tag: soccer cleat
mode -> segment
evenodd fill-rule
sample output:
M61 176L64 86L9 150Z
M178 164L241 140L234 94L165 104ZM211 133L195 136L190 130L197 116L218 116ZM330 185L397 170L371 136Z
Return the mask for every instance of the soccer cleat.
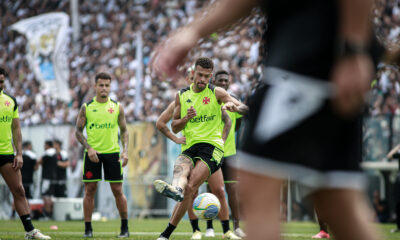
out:
M398 228L394 228L396 229L391 229L390 232L393 233L400 233L400 229Z
M191 238L191 240L201 240L202 239L202 235L200 231L196 230L193 234Z
M45 239L50 239L52 238L43 234L37 229L33 229L32 231L28 232L25 233L25 239L40 239L47 240Z
M118 238L128 238L130 235L128 230L124 230L126 231L121 231L119 235L118 234Z
M235 234L233 231L230 230L228 231L227 232L223 234L222 238L225 239L239 240L242 238L240 237L239 237L236 235Z
M93 238L93 235L92 230L85 230L85 232L83 236L85 238Z
M236 228L234 231L234 232L238 237L245 238L246 236L246 235L241 228Z
M160 236L156 239L159 240L169 240L169 239L162 236Z
M322 229L319 233L311 237L314 239L329 239L330 237L328 233L327 233L323 230Z
M179 202L183 201L183 196L182 192L175 187L169 184L164 181L160 180L155 180L154 183L155 189L161 194L165 196L173 199Z
M215 233L213 228L210 228L206 229L205 237L215 237Z

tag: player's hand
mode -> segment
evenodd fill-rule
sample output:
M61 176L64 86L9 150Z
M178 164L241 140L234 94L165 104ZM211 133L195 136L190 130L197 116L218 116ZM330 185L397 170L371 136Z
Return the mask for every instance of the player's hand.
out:
M238 107L232 102L228 102L222 106L222 110L227 110L231 112L238 112Z
M193 106L192 106L188 109L187 110L187 115L186 115L188 119L189 120L193 119L196 115L197 117L197 113Z
M171 35L168 39L157 46L154 52L151 63L151 68L161 79L165 79L165 77L173 77L177 75L178 71L177 69L178 65L182 64L189 51L194 47L199 39L199 35L189 27L178 30Z
M186 144L186 137L179 137L181 138L177 138L175 142L177 144Z
M124 152L121 154L120 161L122 161L122 167L125 167L127 165L128 161L128 157L127 153Z
M88 150L88 154L90 161L94 162L95 163L99 163L98 152L93 149L94 148L89 148Z
M23 164L23 160L22 155L15 155L13 162L13 165L12 166L15 171L16 171L22 168Z
M357 54L358 55L344 57L339 60L334 68L332 76L332 81L335 85L336 89L335 90L333 102L333 106L338 113L344 117L353 115L359 111L360 111L363 104L366 92L369 90L370 82L373 76L373 65L369 56L365 55Z

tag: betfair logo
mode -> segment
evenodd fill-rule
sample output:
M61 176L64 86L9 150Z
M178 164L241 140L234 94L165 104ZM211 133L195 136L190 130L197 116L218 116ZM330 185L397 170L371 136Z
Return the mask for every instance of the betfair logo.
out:
M0 118L0 123L8 123L12 121L12 118L9 116L3 116L1 117Z
M93 123L92 124L91 123L89 127L90 131L92 129L110 129L115 127L115 124L111 123Z
M191 123L197 123L204 122L213 121L215 119L216 115L215 114L210 116L204 115L202 115L198 117L196 117L190 120Z

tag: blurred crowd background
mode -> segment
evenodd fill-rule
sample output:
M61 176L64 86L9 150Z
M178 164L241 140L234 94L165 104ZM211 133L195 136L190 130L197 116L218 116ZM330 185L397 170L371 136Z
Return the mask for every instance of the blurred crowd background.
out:
M183 81L160 81L149 69L151 54L157 42L165 37L173 30L191 20L191 16L208 1L183 0L159 1L155 0L113 1L79 1L79 19L81 26L81 36L77 42L70 40L69 65L70 70L69 89L72 98L70 102L63 102L53 98L40 84L30 69L25 57L27 41L24 36L8 28L14 23L22 19L45 13L59 11L70 13L70 1L65 0L19 1L1 1L0 6L1 23L0 21L0 65L5 67L9 74L10 81L6 87L6 91L15 96L19 105L21 125L56 124L74 124L81 104L94 97L93 87L95 74L102 70L111 73L114 78L111 84L111 97L119 101L124 105L128 122L139 121L155 121L173 98L177 90L183 86ZM216 70L225 69L232 73L234 82L231 87L231 91L243 100L259 78L258 58L259 42L263 19L255 14L255 17L223 36L215 34L203 42L199 48L194 50L184 67L189 67L197 56L207 56L213 58ZM139 114L135 114L135 101L136 71L140 66L135 58L136 47L135 38L140 29L143 40L143 85L141 97L143 102Z

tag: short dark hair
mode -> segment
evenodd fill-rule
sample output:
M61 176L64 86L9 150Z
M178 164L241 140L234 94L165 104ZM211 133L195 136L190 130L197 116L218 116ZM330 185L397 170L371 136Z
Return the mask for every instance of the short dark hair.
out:
M54 142L55 143L59 145L61 147L62 147L62 143L59 139L55 139Z
M53 141L49 140L46 140L45 142L45 146L46 145L50 147L53 147Z
M111 82L111 78L110 74L109 74L105 72L102 72L98 73L95 77L95 83L99 82L98 81L98 79L103 79L110 80Z
M215 73L215 79L218 75L227 74L225 75L230 75L228 71L224 70L220 70Z
M31 142L29 141L25 141L22 143L22 147L25 148L29 146L30 144L31 146ZM0 74L1 74L1 73L0 72Z
M8 75L5 69L1 67L0 68L0 75L4 75L6 78Z
M209 69L213 69L214 67L213 61L209 58L203 57L201 57L197 59L195 63L195 69L198 65L201 66L203 68Z

